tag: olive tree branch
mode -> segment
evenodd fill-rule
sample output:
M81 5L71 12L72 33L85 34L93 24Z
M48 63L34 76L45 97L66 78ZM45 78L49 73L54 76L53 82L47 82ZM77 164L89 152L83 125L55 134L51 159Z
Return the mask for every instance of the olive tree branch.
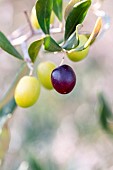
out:
M33 64L29 56L28 52L27 48L28 50L27 45L26 41L25 41L21 44L21 48L24 55L24 60L27 64L27 65L30 70L29 76L30 75L32 75L33 71Z

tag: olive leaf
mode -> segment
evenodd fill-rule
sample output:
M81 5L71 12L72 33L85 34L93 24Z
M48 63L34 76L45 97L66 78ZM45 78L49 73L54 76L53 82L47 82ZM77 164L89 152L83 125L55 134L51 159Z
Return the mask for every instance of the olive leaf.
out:
M66 40L62 47L63 49L68 50L74 49L74 48L78 46L79 42L78 29L79 24L76 28L75 32Z
M86 15L89 8L91 4L91 0L84 0L82 1L81 1L75 4L73 7L66 20L65 29L65 39L66 41L75 30L77 25L82 23L85 18Z
M36 58L37 57L41 47L44 41L44 38L42 38L38 40L33 42L34 43L31 43L28 49L28 52L32 62L35 62Z
M62 0L53 0L53 10L56 15L61 22L62 20Z
M65 10L64 14L64 18L66 21L67 17L73 8L74 5L78 2L80 2L80 0L70 0Z
M52 37L48 35L48 37L47 35L44 39L44 46L45 50L49 51L50 52L55 52L62 51L62 49L59 45Z
M5 51L15 57L19 59L23 59L23 58L19 53L13 46L3 33L0 31L0 47Z
M40 26L42 30L45 34L49 34L50 30L49 32L50 26L50 20L51 14L53 7L53 0L37 0L36 5L35 4L37 18Z
M102 27L102 19L103 18L99 17L98 18L95 25L93 30L87 42L85 43L84 48L86 48L95 40L99 33Z
M90 37L88 34L89 38L87 41L83 46L75 48L75 51L81 51L88 47L90 45L91 45L98 35L102 27L102 21L101 17L98 17L97 21L96 22L93 30L91 34L90 33ZM70 49L70 51L71 51L71 50Z

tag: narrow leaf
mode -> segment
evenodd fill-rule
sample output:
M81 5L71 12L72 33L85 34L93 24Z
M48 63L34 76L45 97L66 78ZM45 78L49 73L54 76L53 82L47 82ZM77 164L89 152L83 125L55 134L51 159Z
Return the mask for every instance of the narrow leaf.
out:
M78 2L80 2L80 0L70 0L70 1L67 6L65 10L64 17L65 21L66 20L69 14L73 8L74 5Z
M61 22L62 20L62 0L53 0L53 10L56 15Z
M51 36L48 36L44 38L44 46L45 50L49 51L50 52L55 52L62 51L62 49L59 45Z
M53 7L53 0L37 0L36 4L35 8L36 6L36 13L39 24L41 28L45 34L49 34L50 30L49 32L50 24L50 20L51 14Z
M28 51L30 57L33 63L34 61L35 63L36 57L37 57L41 47L44 41L44 39L42 38L34 42L29 46Z
M83 1L76 3L72 9L72 10L69 14L66 20L65 29L65 39L66 41L75 30L77 25L83 22L83 20L84 20L87 13L88 9L89 8L91 4L91 0L83 0Z
M13 113L17 106L15 102L14 98L10 99L10 100L4 107L0 109L0 117L5 115L12 114L13 114Z
M84 46L84 48L86 48L95 40L99 33L102 27L102 19L100 16L97 20L93 30L88 40Z
M10 54L19 59L24 59L22 57L19 53L13 46L10 42L2 32L0 32L0 47L5 51Z
M90 33L90 37L88 34L89 38L86 43L82 46L74 49L76 50L74 51L82 51L83 50L93 43L98 35L101 29L102 25L102 20L100 16L97 20L93 30L91 34Z
M79 42L78 31L78 27L77 25L76 30L67 40L62 47L67 50L69 50L73 49L78 46Z
M88 40L89 38L91 34L92 33L88 33L86 31L84 35L87 37ZM90 43L91 46L95 41L97 37L95 37Z

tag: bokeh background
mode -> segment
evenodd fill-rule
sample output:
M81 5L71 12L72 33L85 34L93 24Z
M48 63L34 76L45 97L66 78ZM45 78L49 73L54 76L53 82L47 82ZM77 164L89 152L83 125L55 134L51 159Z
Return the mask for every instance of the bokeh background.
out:
M65 62L72 66L76 73L77 77L77 84L73 91L67 95L59 95L55 90L49 91L42 87L40 97L35 105L28 109L16 108L12 118L9 123L9 125L11 132L11 137L10 146L2 167L1 170L113 170L113 141L112 134L108 133L102 126L100 119L99 102L99 93L103 94L112 111L113 108L113 40L112 36L113 30L113 0L103 0L101 3L101 10L103 10L110 16L110 28L101 36L98 39L91 47L87 58L80 62L76 63L71 62L68 58L65 57ZM27 22L25 17L23 11L27 10L29 15L32 8L36 0L28 1L30 0L0 0L0 30L8 36L16 29L26 24ZM14 58L2 51L0 51L0 97L1 99L12 82L21 65L21 61ZM43 48L37 60L37 64L43 61L49 60L55 62L58 66L64 54L59 53L57 54L44 53ZM92 30L97 17L90 11L86 18L82 29L85 31L90 31ZM57 40L61 40L62 34L56 34L58 35L53 35ZM69 1L64 1L64 7L67 2ZM113 121L109 120L111 124L111 126ZM36 74L35 70L34 74Z

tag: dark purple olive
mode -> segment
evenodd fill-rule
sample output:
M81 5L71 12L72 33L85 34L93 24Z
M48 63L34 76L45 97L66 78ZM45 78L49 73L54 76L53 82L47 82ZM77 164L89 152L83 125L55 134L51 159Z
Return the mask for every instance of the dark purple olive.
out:
M73 89L76 83L76 76L73 70L70 66L66 65L61 65L63 66L60 66L53 70L51 76L52 86L53 84L54 89L58 92L62 94L66 94L71 92Z

